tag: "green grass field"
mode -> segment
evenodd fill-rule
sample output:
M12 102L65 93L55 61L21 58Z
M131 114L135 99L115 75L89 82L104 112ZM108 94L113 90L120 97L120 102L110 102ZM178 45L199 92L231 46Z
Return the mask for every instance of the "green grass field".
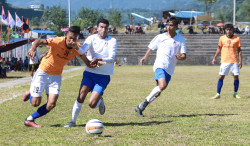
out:
M149 105L144 113L147 117L139 118L134 111L135 106L139 104L151 91L156 84L152 79L154 74L151 66L122 66L115 68L115 73L112 77L109 85L104 94L104 99L106 107L106 112L103 116L99 114L98 109L92 109L88 107L87 102L85 102L77 122L78 126L71 128L66 128L62 127L71 119L71 113L73 104L77 96L82 76L82 70L72 72L63 74L64 79L62 83L60 96L55 109L45 116L36 120L36 123L44 127L40 129L30 128L23 125L23 120L37 109L31 106L29 102L22 102L21 96L12 100L0 104L1 117L0 137L0 145L250 145L250 77L249 79L250 66L245 66L241 69L239 95L243 97L240 99L233 98L233 79L230 75L225 78L221 94L221 99L211 101L210 97L215 96L218 77L219 66L177 66L175 72L169 85L159 98ZM84 126L91 119L98 119L102 121L105 127L103 134L99 136L86 134ZM29 87L29 83L9 88L0 89L0 94L1 98L9 98L17 94L24 93ZM43 95L43 104L47 99Z

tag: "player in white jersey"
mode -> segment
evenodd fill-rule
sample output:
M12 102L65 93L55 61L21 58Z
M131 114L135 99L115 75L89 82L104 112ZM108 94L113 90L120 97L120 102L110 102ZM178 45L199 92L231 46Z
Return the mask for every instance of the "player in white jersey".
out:
M114 64L117 47L117 43L116 39L112 37L107 35L109 23L107 19L100 19L97 23L97 28L98 34L90 35L85 41L83 45L79 50L80 54L84 53L88 51L88 59L100 66L96 68L90 68L86 67L85 71L83 73L83 77L80 88L78 97L73 106L71 122L63 127L72 127L76 126L76 121L82 107L82 105L88 93L91 91L90 99L89 99L88 103L91 108L99 107L99 111L102 116L105 112L105 106L102 97L103 93L110 81L110 75L112 75L114 70Z
M155 62L153 68L155 75L154 80L156 80L157 84L157 85L146 98L142 103L138 105L135 109L139 117L144 117L143 113L142 112L144 111L148 104L155 100L160 94L166 88L170 81L172 75L175 69L176 64L178 60L185 60L186 58L186 49L185 38L179 34L176 33L176 29L178 28L178 23L176 17L172 17L168 20L167 25L167 32L162 34L157 35L150 43L148 47L149 48L144 56L140 61L141 66L147 58L152 52L153 50L157 50L157 53Z

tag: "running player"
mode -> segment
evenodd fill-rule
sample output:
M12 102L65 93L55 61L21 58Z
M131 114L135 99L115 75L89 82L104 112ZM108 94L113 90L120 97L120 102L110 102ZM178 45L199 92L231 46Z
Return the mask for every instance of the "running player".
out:
M242 59L241 42L239 37L233 34L234 28L232 24L226 24L225 27L225 33L227 34L220 37L218 47L214 57L212 61L212 64L214 64L216 60L216 58L220 53L221 51L221 62L219 74L220 75L219 78L217 85L217 94L213 97L210 99L219 99L222 86L223 86L223 80L226 74L227 76L230 70L231 73L234 77L234 92L233 97L237 98L241 98L240 97L237 92L239 87L239 76L240 72L239 69L242 68ZM238 54L238 59L237 57Z
M155 75L154 80L156 80L157 85L146 98L142 103L138 105L135 109L139 117L144 117L143 112L149 103L153 102L168 85L170 81L172 75L175 69L176 64L178 60L185 60L186 58L186 49L185 38L179 34L176 33L176 29L178 28L178 23L176 18L174 17L170 17L172 18L168 19L167 26L167 32L162 34L157 35L150 43L148 47L149 48L146 53L144 57L140 60L140 64L143 64L147 58L152 52L153 50L157 50L157 53L155 62L153 68Z
M30 100L31 104L35 107L39 106L41 102L42 97L41 96L46 88L46 93L48 98L47 103L38 108L39 109L24 120L24 125L37 128L42 128L33 121L40 117L45 115L53 109L56 105L57 100L59 96L61 83L61 76L63 69L67 62L76 56L80 57L84 61L86 65L90 67L95 67L90 65L90 61L87 59L85 55L80 55L77 50L72 47L76 45L77 38L80 32L80 26L71 26L68 31L66 37L58 37L47 39L37 39L32 46L31 50L28 51L28 55L33 59L35 55L36 49L39 45L46 45L50 46L48 54L42 59L41 63L32 80L29 92L26 92L23 98L24 101Z
M79 91L78 97L73 106L72 115L71 121L63 127L72 127L76 126L76 121L82 107L82 105L85 99L87 94L91 91L90 99L89 99L88 103L91 108L99 107L99 112L102 116L105 112L105 107L104 102L102 97L105 90L110 81L110 75L112 75L114 70L114 64L117 47L117 43L116 39L108 35L107 35L109 23L107 19L100 19L97 23L97 28L98 34L95 34L88 37L81 48L79 50L83 52L88 51L90 59L95 58L99 58L101 59L96 59L97 65L104 61L106 63L99 67L95 68L91 68L87 67L83 73L83 77Z

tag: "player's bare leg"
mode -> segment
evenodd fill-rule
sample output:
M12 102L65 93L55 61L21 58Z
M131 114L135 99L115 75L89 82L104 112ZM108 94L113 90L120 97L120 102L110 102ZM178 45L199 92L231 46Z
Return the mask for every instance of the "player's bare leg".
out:
M91 93L91 95L88 103L91 108L99 107L99 112L102 116L105 112L105 105L102 97L98 92L94 91Z

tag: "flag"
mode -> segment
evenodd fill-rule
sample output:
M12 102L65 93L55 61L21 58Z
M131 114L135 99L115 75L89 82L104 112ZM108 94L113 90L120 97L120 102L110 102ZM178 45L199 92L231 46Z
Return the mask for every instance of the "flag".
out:
M3 6L2 7L2 12L1 16L2 14L1 18L1 22L5 24L5 25L9 25L8 22L7 18L5 14Z
M9 11L8 10L9 23L10 28L12 29L15 25L15 21L11 15Z
M22 26L23 31L26 33L30 32L29 31L29 27L28 22L29 21L27 17L26 22L24 18L23 20L24 24Z
M16 18L16 26L18 27L22 27L22 26L24 23L15 12Z

